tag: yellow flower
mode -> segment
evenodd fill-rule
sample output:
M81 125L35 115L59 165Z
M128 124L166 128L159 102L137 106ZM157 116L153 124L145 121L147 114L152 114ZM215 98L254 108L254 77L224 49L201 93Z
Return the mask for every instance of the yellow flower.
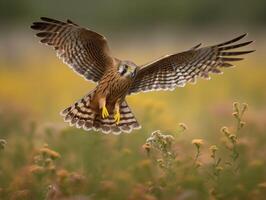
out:
M52 158L52 159L56 159L61 157L60 154L55 151L52 150L47 147L44 147L39 150L43 155L46 155Z
M204 143L203 139L193 139L192 142L192 144L197 145L195 146L199 147L204 144Z
M215 145L211 145L213 146L209 146L211 147L209 148L212 152L216 152L218 149L219 148Z
M150 151L151 147L152 146L148 143L146 143L141 147L144 148L148 153Z
M62 169L58 171L57 174L57 175L60 179L64 179L68 177L69 176L69 172L66 170Z
M46 170L41 166L36 165L32 165L29 167L29 171L32 173L36 174L40 174L44 172Z

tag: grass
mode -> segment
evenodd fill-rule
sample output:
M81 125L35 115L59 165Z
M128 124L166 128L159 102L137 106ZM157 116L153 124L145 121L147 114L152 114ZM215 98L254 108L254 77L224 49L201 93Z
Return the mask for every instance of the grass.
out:
M180 124L176 131L170 134L164 134L159 131L153 132L145 141L146 133L139 134L123 135L116 137L109 135L102 135L94 133L88 134L81 130L69 128L61 128L52 126L40 129L38 123L30 123L23 120L19 113L12 113L8 116L1 114L0 119L6 123L0 125L2 135L7 141L1 139L0 166L0 191L1 199L63 199L67 198L102 199L173 199L177 198L194 199L263 199L265 191L266 173L264 154L265 134L255 125L244 122L244 115L247 109L247 104L234 103L234 111L230 117L236 121L229 126L221 128L221 132L215 131L219 136L214 142L207 139L193 139L190 143L186 136L187 128L184 124Z

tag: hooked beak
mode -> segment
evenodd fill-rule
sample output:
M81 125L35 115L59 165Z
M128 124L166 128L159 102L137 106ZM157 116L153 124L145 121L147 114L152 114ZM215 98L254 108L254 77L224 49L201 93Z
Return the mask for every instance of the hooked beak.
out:
M135 77L136 73L136 67L134 66L129 66L129 69L128 70L131 75L131 77Z
M130 65L128 71L131 73L133 73L135 69L135 67L131 66Z

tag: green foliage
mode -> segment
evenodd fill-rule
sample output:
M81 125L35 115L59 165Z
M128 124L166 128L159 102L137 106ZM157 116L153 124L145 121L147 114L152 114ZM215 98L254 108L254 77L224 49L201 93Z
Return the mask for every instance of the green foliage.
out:
M36 0L20 1L0 1L0 21L5 23L16 22L25 23L30 19L42 16L49 16L63 18L69 18L82 20L83 22L94 26L111 29L119 33L122 30L131 30L137 28L143 28L149 26L155 26L157 27L162 25L178 27L181 25L203 27L221 24L238 24L248 26L261 26L265 25L266 17L264 10L266 5L265 1L259 0L242 2L241 0L234 0L229 2L208 0L201 0L197 1L191 0L177 0L163 1L159 0L147 1L138 0L132 1L115 0L111 1L106 0L98 1L90 1L82 0L77 2L73 1L65 1L61 0L55 1L51 0L41 1Z

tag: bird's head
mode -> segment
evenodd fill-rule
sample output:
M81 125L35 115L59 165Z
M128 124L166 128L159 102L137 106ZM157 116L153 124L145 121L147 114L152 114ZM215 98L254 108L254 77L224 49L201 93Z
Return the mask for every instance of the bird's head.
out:
M136 64L130 61L121 61L118 67L118 72L121 76L130 78L134 78L136 76L137 66Z

